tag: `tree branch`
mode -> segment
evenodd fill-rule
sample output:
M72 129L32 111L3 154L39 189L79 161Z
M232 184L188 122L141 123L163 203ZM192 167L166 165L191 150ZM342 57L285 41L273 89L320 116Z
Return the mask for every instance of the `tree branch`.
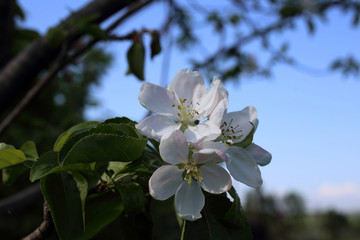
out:
M17 97L22 95L32 84L32 79L43 70L47 68L52 61L58 56L65 42L70 45L86 33L81 29L74 27L74 22L81 20L90 18L89 24L93 23L97 25L117 12L126 7L136 4L139 1L123 0L94 0L79 10L71 14L55 28L62 31L65 35L58 44L54 44L48 36L44 36L35 40L25 49L20 53L5 66L0 73L0 109L3 110Z
M36 230L25 237L24 236L23 240L38 240L43 239L53 232L54 228L53 222L51 216L50 209L46 201L44 201L43 210L43 221L40 225Z
M0 124L0 136L11 123L30 102L48 82L56 76L59 71L82 55L91 48L102 39L93 38L84 46L79 49L74 53L66 59L63 59L64 55L66 51L59 55L58 60L41 80L36 83L25 95L22 99L10 113L6 117ZM108 34L113 30L123 21L137 11L151 2L153 0L148 0L141 2L141 1L136 4L131 6L128 11L116 20L108 27L106 28L105 32ZM1 81L0 83L0 95L1 93ZM64 49L67 45L62 47L64 51ZM0 82L1 80L1 74L0 76ZM1 100L1 94L0 99ZM0 105L1 107L1 101Z

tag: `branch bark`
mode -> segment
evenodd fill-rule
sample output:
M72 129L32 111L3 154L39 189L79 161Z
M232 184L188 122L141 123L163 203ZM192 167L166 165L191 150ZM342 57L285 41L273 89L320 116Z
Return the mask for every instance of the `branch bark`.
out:
M37 229L22 239L25 240L38 240L43 239L53 232L54 228L54 225L51 216L50 209L46 201L44 201L43 210L43 221Z
M45 36L39 38L34 41L25 49L7 64L0 73L0 109L3 110L20 94L21 96L32 84L32 79L43 70L45 70L52 61L57 58L61 50L61 47L65 44L69 45L87 33L79 29L73 27L74 21L86 18L91 17L90 23L99 24L117 12L137 2L138 1L124 0L94 0L79 10L71 14L56 27L66 33L66 35L59 44L53 44L49 39L49 37Z

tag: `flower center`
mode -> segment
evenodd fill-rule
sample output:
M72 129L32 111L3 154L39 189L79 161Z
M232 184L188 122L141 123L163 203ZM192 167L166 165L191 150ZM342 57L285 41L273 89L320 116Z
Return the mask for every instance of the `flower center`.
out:
M240 134L238 134L242 132L242 129L239 128L239 124L238 124L235 126L232 125L233 120L232 118L228 124L225 120L220 127L221 128L221 132L222 138L226 140L239 139L244 135Z
M192 181L195 180L201 182L203 178L201 177L201 173L198 167L192 159L189 159L187 163L186 163L184 167L184 171L185 177L184 175L184 180L187 181L190 186L192 185Z
M176 106L176 104L174 104L171 106L175 108L176 107L177 107L178 111L177 115L179 116L180 120L181 123L187 126L190 125L194 125L194 119L198 114L199 116L199 112L195 109L196 105L200 105L197 101L194 105L192 100L190 101L189 101L186 99L179 98L179 104Z

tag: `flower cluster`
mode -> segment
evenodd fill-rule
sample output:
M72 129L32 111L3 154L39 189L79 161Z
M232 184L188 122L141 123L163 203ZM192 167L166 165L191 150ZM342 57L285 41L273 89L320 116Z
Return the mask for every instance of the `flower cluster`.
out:
M206 89L205 83L199 72L183 69L178 72L167 89L150 83L145 82L141 87L139 95L139 100L142 105L155 114L146 118L136 126L138 131L149 138L160 139L160 155L167 164L157 169L149 180L149 187L151 196L159 200L164 200L175 195L175 208L177 213L181 218L192 221L201 218L201 211L206 200L201 189L214 194L224 193L230 189L232 185L231 176L236 180L252 187L260 187L262 180L258 165L263 166L271 162L271 154L251 141L258 124L257 113L255 107L249 106L240 111L227 113L228 104L228 93L218 78L214 77L210 89ZM222 162L226 163L229 173L218 164Z

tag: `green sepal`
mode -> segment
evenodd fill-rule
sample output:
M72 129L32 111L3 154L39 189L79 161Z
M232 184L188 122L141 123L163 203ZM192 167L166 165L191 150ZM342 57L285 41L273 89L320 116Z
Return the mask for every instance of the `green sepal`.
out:
M231 145L236 146L239 147L244 148L251 144L253 141L254 134L256 129L255 128L254 124L252 122L248 122L253 126L253 128L249 134L248 134L244 140L238 143L237 143Z

